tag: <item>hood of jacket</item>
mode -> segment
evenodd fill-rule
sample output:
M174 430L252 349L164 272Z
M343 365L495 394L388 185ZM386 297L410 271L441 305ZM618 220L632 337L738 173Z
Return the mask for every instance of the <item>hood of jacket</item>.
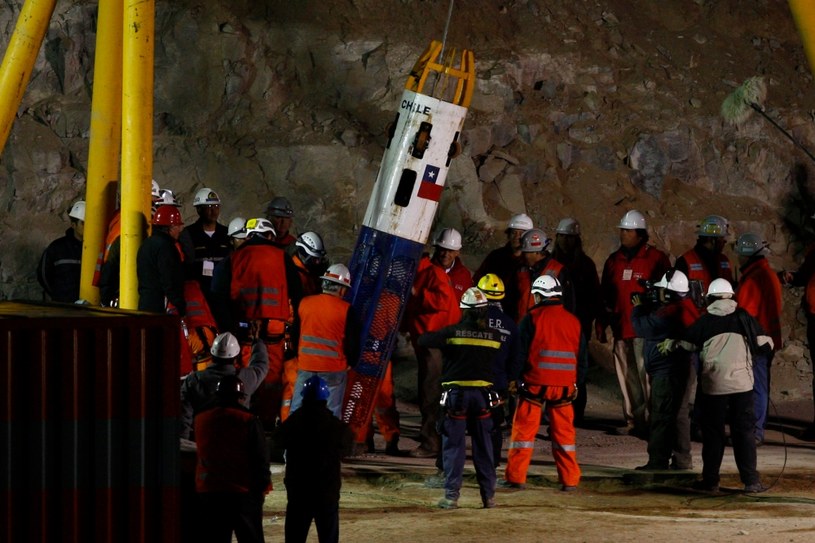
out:
M738 306L737 302L732 299L718 299L707 306L707 312L713 315L719 316L723 316L731 314L735 311Z

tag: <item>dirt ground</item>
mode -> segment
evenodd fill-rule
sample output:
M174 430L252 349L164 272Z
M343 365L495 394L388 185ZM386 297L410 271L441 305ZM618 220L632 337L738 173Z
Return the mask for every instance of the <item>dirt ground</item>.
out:
M450 542L512 541L516 543L544 541L635 541L684 542L696 539L710 541L767 541L806 542L815 541L815 444L796 439L813 415L811 399L773 405L765 445L758 449L758 466L768 491L761 494L743 494L730 448L725 452L721 493L712 494L695 491L689 487L701 471L701 443L694 443L694 470L648 474L632 470L647 460L646 443L636 438L613 435L612 429L622 423L619 400L609 373L598 368L590 385L586 427L577 429L577 453L584 475L577 493L560 493L549 441L544 440L544 428L539 434L527 489L519 491L499 491L496 509L482 510L472 465L468 459L459 510L447 511L434 507L444 490L427 486L426 479L436 473L433 461L371 454L350 459L344 466L344 480L340 505L341 541ZM282 541L286 504L282 465L274 464L274 491L266 497L264 522L267 541ZM401 448L407 450L416 445L419 417L415 404L400 400L402 431ZM377 434L377 451L384 450L384 443ZM313 525L308 541L318 541ZM503 463L497 474L503 476Z

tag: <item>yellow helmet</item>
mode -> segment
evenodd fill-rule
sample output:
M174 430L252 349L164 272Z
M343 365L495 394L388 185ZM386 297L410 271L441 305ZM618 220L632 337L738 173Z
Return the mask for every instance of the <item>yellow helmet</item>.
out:
M478 282L477 287L484 292L489 300L502 300L505 296L505 287L503 281L498 275L491 273L486 273Z

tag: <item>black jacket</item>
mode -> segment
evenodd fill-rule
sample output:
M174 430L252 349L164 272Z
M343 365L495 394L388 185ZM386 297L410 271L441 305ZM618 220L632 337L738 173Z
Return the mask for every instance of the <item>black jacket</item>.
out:
M72 228L68 228L64 236L52 242L43 253L37 271L37 277L40 284L48 295L55 301L74 303L79 297L79 293L82 247L82 242L75 237Z
M186 305L184 295L184 277L181 258L173 238L167 233L155 228L153 234L144 241L137 254L137 268L139 299L138 310L165 313L165 297L178 311L179 315L183 317L186 313Z

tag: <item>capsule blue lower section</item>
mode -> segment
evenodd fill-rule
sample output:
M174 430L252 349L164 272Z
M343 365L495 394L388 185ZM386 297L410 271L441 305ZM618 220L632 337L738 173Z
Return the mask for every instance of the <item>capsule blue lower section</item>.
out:
M368 423L379 382L383 377L397 338L399 325L405 309L424 245L420 243L402 238L363 226L349 267L352 280L351 290L347 298L361 322L361 348L360 357L349 377L343 420L355 427L361 427Z

